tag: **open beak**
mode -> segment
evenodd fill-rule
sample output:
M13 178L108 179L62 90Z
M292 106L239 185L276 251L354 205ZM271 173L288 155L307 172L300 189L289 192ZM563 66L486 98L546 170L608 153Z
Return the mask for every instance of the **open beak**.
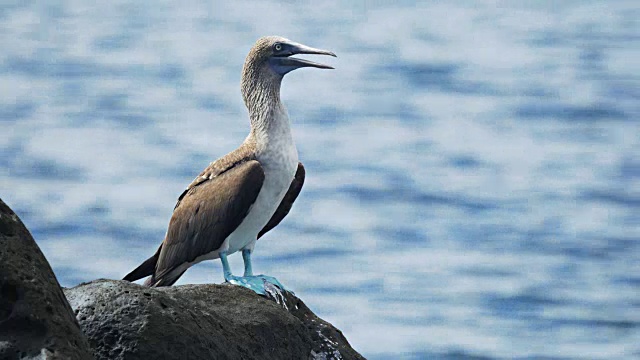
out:
M292 43L287 43L288 49L287 53L279 56L275 56L270 59L271 64L277 72L283 75L293 70L304 67L312 67L324 69L334 69L333 67L323 64L300 58L292 57L292 55L301 54L306 54L327 55L336 57L335 53L325 50L313 48L302 44L290 42Z

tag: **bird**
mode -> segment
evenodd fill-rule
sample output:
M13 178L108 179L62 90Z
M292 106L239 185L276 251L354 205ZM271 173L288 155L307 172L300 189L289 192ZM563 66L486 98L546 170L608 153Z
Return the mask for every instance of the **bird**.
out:
M280 97L281 84L284 76L293 70L306 67L329 69L334 67L292 56L298 54L311 54L337 56L334 52L310 47L279 36L268 36L258 39L249 52L243 66L241 80L241 93L249 115L250 131L243 143L236 149L209 164L188 186L179 197L173 211L164 240L155 253L122 279L132 281L147 277L143 285L150 287L172 286L192 265L205 260L221 259L225 282L246 287L260 294L265 294L267 283L286 289L275 277L253 274L251 258L257 240L280 223L289 212L303 185L305 177L305 168L299 160L296 146L292 136L290 119ZM233 276L227 256L239 251L243 254L244 276Z

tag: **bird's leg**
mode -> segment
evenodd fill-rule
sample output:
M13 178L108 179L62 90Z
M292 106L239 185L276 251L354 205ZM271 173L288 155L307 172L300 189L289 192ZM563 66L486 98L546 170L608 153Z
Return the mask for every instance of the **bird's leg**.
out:
M253 275L251 261L251 250L247 249L243 249L242 252L245 269L244 276L233 276L227 257L228 255L226 251L220 252L219 254L223 267L224 278L226 282L248 288L261 295L267 295L267 292L273 293L274 291L279 292L279 290L286 290L286 288L274 277L263 275ZM270 290L266 290L267 286ZM280 289L274 289L274 287L278 288Z
M249 249L243 249L242 254L244 262L244 267L245 269L244 274L244 278L248 282L250 282L258 286L261 284L264 289L264 283L267 282L279 287L282 291L287 289L274 277L263 275L253 275L252 265L251 260L251 255L252 251Z
M242 254L244 262L244 275L245 277L252 276L253 274L251 260L251 250L247 249L242 249Z
M243 258L245 262L245 276L233 276L227 257L228 255L226 251L220 252L219 254L223 267L224 278L226 282L248 288L261 295L266 295L265 285L265 281L269 281L258 277L246 274L252 274L250 256L250 250L243 250ZM280 286L282 285L278 282L273 285Z
M259 294L265 295L264 286L256 286L256 284L252 284L249 277L242 276L242 277L233 275L227 258L228 252L224 251L219 253L220 258L223 266L223 271L225 282L232 284L241 286L246 287L250 289Z
M228 252L224 251L219 253L220 258L223 266L223 270L224 278L226 282L231 282L231 281L236 279L238 277L236 277L232 274L230 266L227 257L227 253Z

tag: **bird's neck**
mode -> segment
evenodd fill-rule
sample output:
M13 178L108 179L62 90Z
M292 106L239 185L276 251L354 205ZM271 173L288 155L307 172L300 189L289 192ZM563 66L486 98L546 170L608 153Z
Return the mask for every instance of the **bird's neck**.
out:
M286 109L282 103L280 97L280 89L282 77L262 77L256 73L244 73L242 84L242 93L245 104L248 110L251 126L251 132L258 143L266 144L274 140L274 137L290 137L290 124Z

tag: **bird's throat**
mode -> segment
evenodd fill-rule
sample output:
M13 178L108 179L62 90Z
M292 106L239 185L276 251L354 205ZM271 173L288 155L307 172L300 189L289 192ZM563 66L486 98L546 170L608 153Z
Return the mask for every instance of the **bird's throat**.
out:
M271 81L264 81L264 79L260 79L243 88L243 93L246 107L248 109L252 132L257 136L268 137L276 132L280 133L284 130L288 131L289 127L289 121L286 110L280 99L280 88L281 80Z

